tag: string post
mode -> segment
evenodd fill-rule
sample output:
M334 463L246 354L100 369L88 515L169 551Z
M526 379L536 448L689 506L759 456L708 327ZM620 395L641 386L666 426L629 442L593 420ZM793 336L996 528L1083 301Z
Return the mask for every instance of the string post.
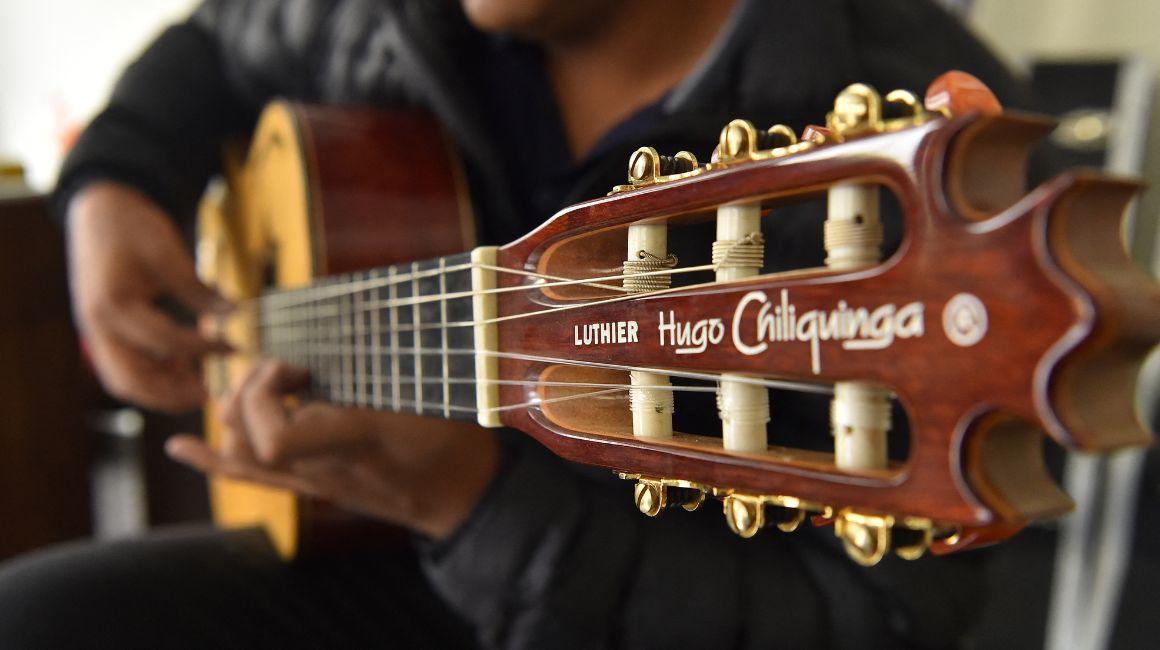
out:
M712 246L712 261L715 272L724 269L747 269L755 272L760 270L764 264L764 236L758 231L747 234L739 240L716 240Z
M636 253L636 259L626 259L623 263L623 273L626 277L622 278L622 286L626 291L634 293L644 293L664 290L671 287L672 275L659 273L676 267L678 260L675 255L670 254L663 258L657 256L647 250L641 249Z
M627 258L624 263L622 285L626 291L636 294L640 294L667 289L671 284L671 275L653 273L674 268L677 263L677 257L667 254L667 223L654 224L636 224L628 226L627 241ZM634 436L648 438L671 438L673 431L672 419L675 409L675 400L669 377L663 374L641 371L630 371L629 407L632 413Z
M761 202L719 206L717 213L716 241L712 245L713 262L717 282L727 282L757 276L764 264L764 239L761 233ZM722 423L722 435L724 448L731 451L748 452L766 451L768 444L765 426L770 420L768 392L765 387L745 382L743 376L726 373L721 375L718 396L718 410Z
M835 441L835 462L837 466L849 469L879 469L887 466L887 446L886 437L891 425L890 392L883 387L869 382L844 381L835 383L835 393L830 410L832 430Z
M883 239L883 229L879 214L879 188L873 185L842 184L829 188L827 202L827 219L824 224L824 244L827 255L826 266L835 270L851 270L877 264L881 258L881 247Z
M885 386L865 381L839 381L834 383L834 394L830 407L831 428L834 441L834 461L837 468L858 471L883 469L888 466L887 435L891 427L891 393ZM880 263L883 231L879 213L880 191L877 186L868 184L838 184L828 190L827 220L824 225L824 241L827 267L836 271L851 271ZM837 515L834 530L849 556L861 565L875 565L891 549L893 519L844 510ZM859 97L869 98L866 117L877 120L880 108L875 94L867 95L860 90L846 98L852 102ZM913 558L921 554L918 544L905 544L899 548L899 556Z

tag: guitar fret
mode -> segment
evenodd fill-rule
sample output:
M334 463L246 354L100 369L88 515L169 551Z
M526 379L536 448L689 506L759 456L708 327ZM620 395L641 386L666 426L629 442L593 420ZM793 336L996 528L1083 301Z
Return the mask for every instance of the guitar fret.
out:
M396 306L397 290L394 278L397 272L393 266L388 269L389 289L389 299L390 303L389 314L391 361L391 369L392 409L398 413L401 409L400 362L398 351L399 347L398 316L398 307Z
M291 291L294 295L281 303L269 299L278 294L268 294L259 300L259 348L267 355L308 369L314 394L335 403L447 417L465 417L476 410L472 330L453 324L472 320L471 279L471 271L458 255L326 279L312 286Z
M370 310L371 362L371 370L373 377L371 394L373 407L380 410L383 406L381 345L381 336L379 331L380 321L380 309L376 307ZM377 304L381 296L381 287L374 287L371 291L370 300ZM379 277L378 270L372 270L369 277L373 279Z
M421 320L421 309L419 305L412 305L411 310L414 329L412 335L415 352L414 358L416 382L415 387L415 402L417 414L422 414L423 394L423 384ZM421 296L418 276L419 266L418 262L413 262L411 266L412 277L411 284L412 290L411 297L415 298Z
M443 385L442 389L443 395L443 417L448 418L451 412L450 403L451 396L450 392L449 375L448 351L447 302L446 262L445 258L439 258L439 266L440 320L442 365Z
M330 398L331 402L339 402L341 395L341 362L340 355L331 354L327 364ZM324 317L326 323L321 334L325 346L330 347L335 338L333 333L337 324L337 309L333 315L326 310L328 315Z
M357 291L353 294L354 340L355 372L355 403L362 406L367 404L366 385L366 357L364 339L365 331L362 293Z
M353 357L351 353L352 346L350 339L351 298L347 295L340 297L339 321L338 328L339 335L340 361L342 365L341 379L342 383L342 400L349 405L353 400Z

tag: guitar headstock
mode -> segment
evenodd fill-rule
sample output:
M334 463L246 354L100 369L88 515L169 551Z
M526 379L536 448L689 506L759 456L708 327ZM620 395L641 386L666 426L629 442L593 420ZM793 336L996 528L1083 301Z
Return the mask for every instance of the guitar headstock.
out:
M608 467L635 481L636 504L649 516L675 504L692 510L713 496L722 500L727 525L747 538L769 523L789 531L808 518L817 525L832 523L853 558L872 565L891 549L904 557L956 550L1004 538L1034 519L1061 515L1072 505L1043 468L1042 433L1069 450L1108 451L1151 440L1137 420L1132 397L1139 364L1160 338L1160 289L1129 261L1119 234L1122 215L1140 185L1090 172L1067 173L1027 192L1024 182L1027 152L1052 126L1044 118L1003 112L992 94L969 74L947 73L921 98L904 90L884 95L860 83L841 92L823 127L760 129L741 119L727 124L706 165L686 151L670 158L643 147L630 159L628 181L604 197L564 209L533 233L497 251L497 311L498 421L529 433L565 458ZM831 394L831 430L811 432L831 450L790 448L767 435L770 388ZM825 266L765 273L764 240L778 235L778 216L797 204L814 204L827 215L818 251L825 250ZM673 431L672 416L688 394L714 393L721 431ZM884 195L892 195L904 231L897 251L882 259ZM908 454L898 458L887 446L893 400L903 407L909 427ZM695 224L716 222L713 242Z

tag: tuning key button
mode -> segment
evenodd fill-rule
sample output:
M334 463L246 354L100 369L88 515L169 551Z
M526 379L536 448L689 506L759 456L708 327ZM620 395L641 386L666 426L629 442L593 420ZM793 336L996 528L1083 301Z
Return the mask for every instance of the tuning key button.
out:
M976 112L986 115L994 115L1002 113L1002 106L996 97L985 84L970 74L960 71L950 71L935 79L929 86L924 98L924 106L927 111L942 113L949 116L971 112Z
M780 531L785 532L794 532L806 518L806 511L800 509L782 506L772 506L767 508L766 514L767 518L775 524Z
M914 93L907 90L900 89L889 92L883 99L882 118L888 120L896 120L901 119L919 121L925 117L925 111L922 104Z
M882 99L875 89L865 84L858 83L848 86L835 99L833 110L827 116L827 128L840 139L874 130L882 121Z
M726 521L730 529L742 538L751 538L765 526L765 514L763 500L759 497L736 494L730 494L723 499L723 509Z
M893 524L893 517L884 516L866 515L849 511L842 511L835 520L835 535L840 538L849 557L859 564L865 566L874 566L886 555L891 545L891 531Z
M921 557L930 546L932 539L932 531L930 526L915 528L903 525L894 527L891 532L894 552L898 557L907 560L915 560Z
M783 124L776 124L766 131L757 133L757 140L758 148L765 150L779 149L791 146L797 143L797 137L795 132L789 127Z
M637 507L642 513L650 517L654 517L660 514L666 504L665 486L658 482L642 479L637 482L634 488L634 500Z
M682 151L673 156L660 155L653 147L641 147L630 156L627 175L628 185L616 185L612 190L613 194L635 188L692 176L700 172L701 168L695 156L690 152Z
M757 136L755 126L746 120L737 119L730 122L721 132L717 152L720 159L725 160L731 160L744 159L750 157L755 148Z
M705 490L695 486L686 481L663 479L654 479L640 478L634 488L634 501L638 509L647 516L654 517L660 514L666 507L679 506L688 511L693 511L699 508L705 499Z

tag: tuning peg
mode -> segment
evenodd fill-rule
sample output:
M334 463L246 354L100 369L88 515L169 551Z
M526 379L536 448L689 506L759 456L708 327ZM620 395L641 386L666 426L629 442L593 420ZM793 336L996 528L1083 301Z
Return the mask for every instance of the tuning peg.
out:
M765 526L765 510L763 500L756 496L737 494L728 494L723 500L723 510L727 524L732 531L741 537L747 539L752 537Z
M640 147L630 157L627 177L630 185L614 187L614 192L688 176L699 171L699 164L696 158L692 153L685 151L678 152L675 156L660 155L653 147Z
M681 485L671 485L665 480L639 478L634 488L634 501L638 509L647 516L654 517L660 514L666 507L679 506L688 511L693 511L699 508L705 497L705 491L696 487Z
M848 556L862 566L872 566L881 561L890 548L893 518L888 516L867 515L846 510L839 513L834 522L835 534L842 542Z
M916 560L926 553L932 542L932 530L929 522L921 523L917 525L908 525L909 521L900 526L895 526L892 532L894 553L900 558L908 560Z
M834 108L827 116L827 128L840 138L875 129L882 122L882 101L878 92L869 85L858 83L849 86L839 93L834 103Z
M934 80L927 89L924 100L925 109L933 113L937 112L948 116L972 112L978 112L988 116L1002 113L1002 106L996 97L986 85L975 77L965 72L954 70L945 73Z
M907 90L897 89L889 93L884 97L883 112L883 119L892 120L900 119L921 122L926 117L926 112L915 94Z
M638 509L644 514L650 517L655 517L666 507L666 492L663 485L653 481L645 480L639 480L634 487L634 502Z
M690 172L697 168L698 163L694 155L687 151L683 151L674 156L668 156L660 155L653 147L642 147L635 152L630 159L629 170L629 181L634 182L642 182L655 180L660 177Z
M749 158L757 148L757 131L753 124L747 120L735 119L728 123L721 131L717 151L718 160L724 162Z
M808 142L815 145L821 145L828 141L833 139L833 133L827 128L817 125L807 125L803 131L800 140L802 142Z
M806 518L806 513L803 509L784 506L772 506L767 508L766 517L771 521L783 532L794 532Z
M797 138L795 132L789 127L783 124L777 124L763 132L759 132L757 142L760 149L767 150L785 148L797 143Z

